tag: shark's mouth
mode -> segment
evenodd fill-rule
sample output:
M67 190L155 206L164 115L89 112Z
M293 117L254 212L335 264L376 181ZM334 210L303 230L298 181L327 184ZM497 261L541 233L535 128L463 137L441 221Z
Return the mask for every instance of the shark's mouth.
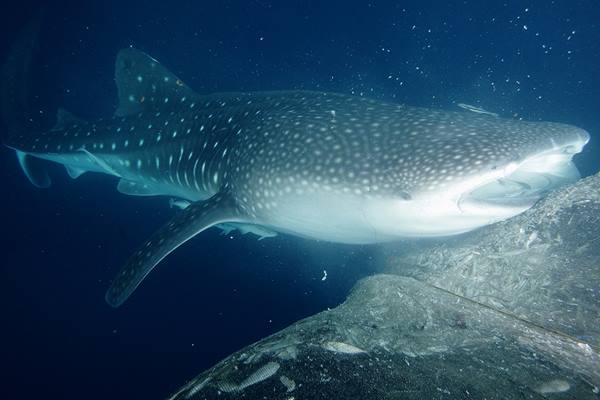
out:
M570 145L558 148L529 157L524 162L510 166L504 170L505 172L492 181L484 183L461 195L458 204L460 209L464 212L472 213L489 212L491 207L497 210L503 209L511 214L520 209L524 210L528 208L548 192L557 188L574 182L580 178L579 172L572 161L573 155L581 151L580 147Z

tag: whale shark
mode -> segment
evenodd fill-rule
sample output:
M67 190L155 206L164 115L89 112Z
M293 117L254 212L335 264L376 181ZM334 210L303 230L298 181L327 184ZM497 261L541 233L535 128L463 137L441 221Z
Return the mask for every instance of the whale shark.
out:
M47 161L63 164L72 179L91 171L118 177L117 191L132 196L165 196L183 209L132 253L106 292L106 300L112 307L120 306L163 258L197 234L213 226L258 233L265 237L280 233L333 242L359 244L387 242L407 238L455 235L506 219L527 210L549 190L580 178L571 158L582 150L590 137L586 131L563 123L521 121L469 110L449 111L415 107L344 94L309 91L283 91L198 94L155 59L132 47L121 50L116 58L115 79L118 91L118 106L113 116L93 121L85 121L64 110L59 110L55 127L40 133L16 132L4 143L15 151L24 173L36 187L49 187L51 180L45 168Z

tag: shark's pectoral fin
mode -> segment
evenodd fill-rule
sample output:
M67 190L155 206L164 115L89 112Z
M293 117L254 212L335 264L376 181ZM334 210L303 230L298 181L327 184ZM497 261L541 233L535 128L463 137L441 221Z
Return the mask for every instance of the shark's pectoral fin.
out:
M165 257L182 244L197 234L214 225L228 221L242 221L243 219L240 212L233 199L226 193L218 193L206 201L193 203L156 232L130 258L118 274L108 290L105 297L108 304L114 307L120 306L132 293L153 268Z
M44 161L38 159L26 153L17 150L16 153L19 163L22 169L29 180L33 185L39 188L46 188L51 185L51 181L46 169L43 165Z

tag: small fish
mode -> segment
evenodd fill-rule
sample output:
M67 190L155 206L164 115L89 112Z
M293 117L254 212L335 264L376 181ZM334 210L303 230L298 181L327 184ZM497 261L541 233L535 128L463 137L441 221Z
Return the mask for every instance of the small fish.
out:
M566 381L561 379L554 379L541 384L534 389L537 393L543 394L562 393L566 392L571 389L570 383Z
M239 386L236 384L229 381L220 381L217 386L219 390L226 393L230 393L238 391Z
M480 107L475 106L463 103L458 103L457 106L469 111L476 113L483 114L492 115L490 116L498 117L498 114L486 110Z
M353 354L351 355L367 353L366 351L353 345L342 342L334 341L329 341L324 344L323 347L325 349L332 352L346 354Z
M170 208L177 208L183 210L188 207L191 203L190 201L179 199L174 198L170 198L169 200L169 204Z
M271 361L266 364L257 370L240 383L238 390L240 391L248 387L258 383L267 379L274 375L280 368L280 364L276 362Z
M211 381L211 377L208 377L199 382L197 379L193 379L168 398L167 400L173 400L179 398L185 392L185 399L189 399L196 395L200 391Z
M261 367L250 375L238 385L235 384L229 381L223 381L218 384L219 389L224 392L230 393L231 392L238 392L243 390L248 387L263 381L269 378L275 374L280 368L280 364L276 362L269 362Z
M281 383L285 386L287 390L286 391L287 393L291 392L296 389L296 384L294 380L291 379L284 375L281 375L280 378L279 377Z

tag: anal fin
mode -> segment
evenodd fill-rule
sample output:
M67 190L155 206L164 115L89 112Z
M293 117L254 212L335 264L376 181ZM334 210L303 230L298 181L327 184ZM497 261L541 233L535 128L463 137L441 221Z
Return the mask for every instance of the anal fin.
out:
M69 176L73 179L77 179L79 177L83 174L87 172L87 170L80 168L75 167L67 165L65 165L65 167Z
M107 173L116 176L120 176L120 174L115 171L112 167L103 160L84 148L81 148L77 151L80 151L86 154L92 162L93 162L103 170Z
M229 221L243 221L234 200L226 193L218 193L206 201L193 203L184 210L176 215L165 225L153 234L130 258L122 268L108 290L105 297L108 304L114 307L120 306L134 291L142 281L159 262L178 247L199 233L216 224Z

